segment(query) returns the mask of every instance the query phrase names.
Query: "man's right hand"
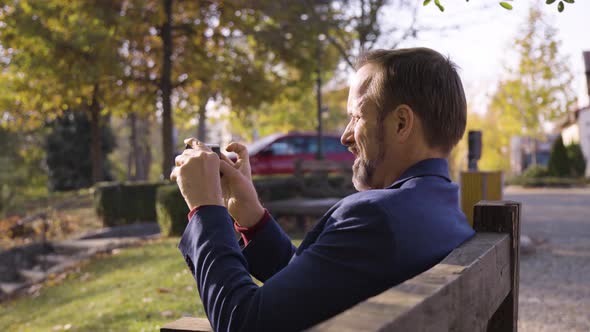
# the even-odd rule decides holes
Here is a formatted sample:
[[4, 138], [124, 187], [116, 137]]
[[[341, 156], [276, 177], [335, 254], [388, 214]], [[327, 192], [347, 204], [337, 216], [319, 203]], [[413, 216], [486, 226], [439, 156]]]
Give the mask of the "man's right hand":
[[253, 227], [261, 219], [264, 214], [264, 209], [260, 203], [251, 177], [251, 170], [249, 156], [247, 149], [243, 144], [232, 142], [226, 147], [226, 151], [236, 153], [238, 157], [235, 163], [226, 156], [221, 153], [220, 170], [223, 174], [221, 181], [222, 189], [224, 200], [230, 214], [240, 226], [248, 228]]

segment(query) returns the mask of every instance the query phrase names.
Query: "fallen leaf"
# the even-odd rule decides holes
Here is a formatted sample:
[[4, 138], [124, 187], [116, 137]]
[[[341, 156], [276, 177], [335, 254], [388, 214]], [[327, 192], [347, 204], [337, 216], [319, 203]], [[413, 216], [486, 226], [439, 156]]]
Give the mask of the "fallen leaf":
[[168, 293], [172, 292], [172, 290], [168, 288], [158, 288], [156, 289], [158, 293]]

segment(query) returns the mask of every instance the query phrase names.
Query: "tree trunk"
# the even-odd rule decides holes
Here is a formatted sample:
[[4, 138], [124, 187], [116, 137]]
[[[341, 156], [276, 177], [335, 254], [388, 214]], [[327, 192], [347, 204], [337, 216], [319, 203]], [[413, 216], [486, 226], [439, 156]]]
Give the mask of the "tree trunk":
[[198, 116], [198, 126], [197, 139], [205, 143], [207, 139], [207, 131], [206, 120], [207, 122], [206, 106], [209, 99], [209, 93], [200, 92], [200, 102]]
[[104, 176], [102, 161], [102, 146], [100, 128], [100, 105], [98, 99], [99, 87], [96, 83], [93, 90], [91, 105], [90, 106], [91, 138], [92, 180], [93, 184], [103, 180], [103, 174]]
[[130, 128], [130, 137], [129, 135], [130, 148], [127, 165], [127, 179], [132, 181], [137, 180], [137, 162], [139, 151], [138, 152], [137, 131], [137, 116], [135, 112], [131, 112], [128, 116], [128, 121]]
[[533, 151], [531, 155], [531, 164], [532, 166], [536, 166], [537, 164], [537, 151], [538, 147], [537, 140], [536, 138], [533, 138]]
[[163, 0], [163, 4], [165, 13], [165, 21], [162, 27], [160, 36], [163, 43], [163, 59], [161, 76], [160, 81], [160, 87], [162, 98], [162, 143], [163, 147], [162, 172], [162, 176], [165, 180], [169, 178], [173, 165], [173, 153], [174, 149], [172, 136], [173, 132], [172, 106], [171, 104], [172, 84], [171, 80], [172, 62], [171, 57], [173, 48], [172, 31], [172, 10], [173, 0]]
[[136, 162], [136, 179], [142, 181], [147, 180], [149, 176], [149, 172], [151, 164], [150, 136], [150, 123], [148, 118], [144, 117], [140, 117], [137, 122], [138, 151]]

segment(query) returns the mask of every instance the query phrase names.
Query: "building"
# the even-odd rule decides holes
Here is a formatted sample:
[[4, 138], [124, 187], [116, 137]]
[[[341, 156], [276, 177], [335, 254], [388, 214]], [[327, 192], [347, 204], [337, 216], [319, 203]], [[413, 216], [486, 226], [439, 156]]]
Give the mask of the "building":
[[559, 134], [549, 134], [544, 141], [540, 140], [536, 140], [530, 137], [515, 136], [511, 138], [510, 147], [510, 154], [511, 174], [520, 174], [533, 164], [534, 162], [538, 165], [547, 167], [549, 160], [552, 146]]
[[565, 123], [561, 127], [561, 135], [565, 146], [575, 143], [580, 144], [583, 153], [586, 160], [586, 167], [585, 176], [590, 178], [590, 106], [579, 109], [572, 113]]

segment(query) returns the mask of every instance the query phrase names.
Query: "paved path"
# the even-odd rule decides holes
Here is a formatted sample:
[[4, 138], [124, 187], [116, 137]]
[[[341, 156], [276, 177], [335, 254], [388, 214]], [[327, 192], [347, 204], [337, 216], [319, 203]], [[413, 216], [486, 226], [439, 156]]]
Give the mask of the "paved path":
[[531, 190], [508, 188], [505, 192], [505, 198], [522, 202], [523, 206], [521, 233], [530, 236], [538, 245], [535, 253], [530, 255], [522, 255], [520, 275], [520, 305], [519, 330], [527, 332], [560, 331], [590, 331], [590, 189], [539, 189]]

